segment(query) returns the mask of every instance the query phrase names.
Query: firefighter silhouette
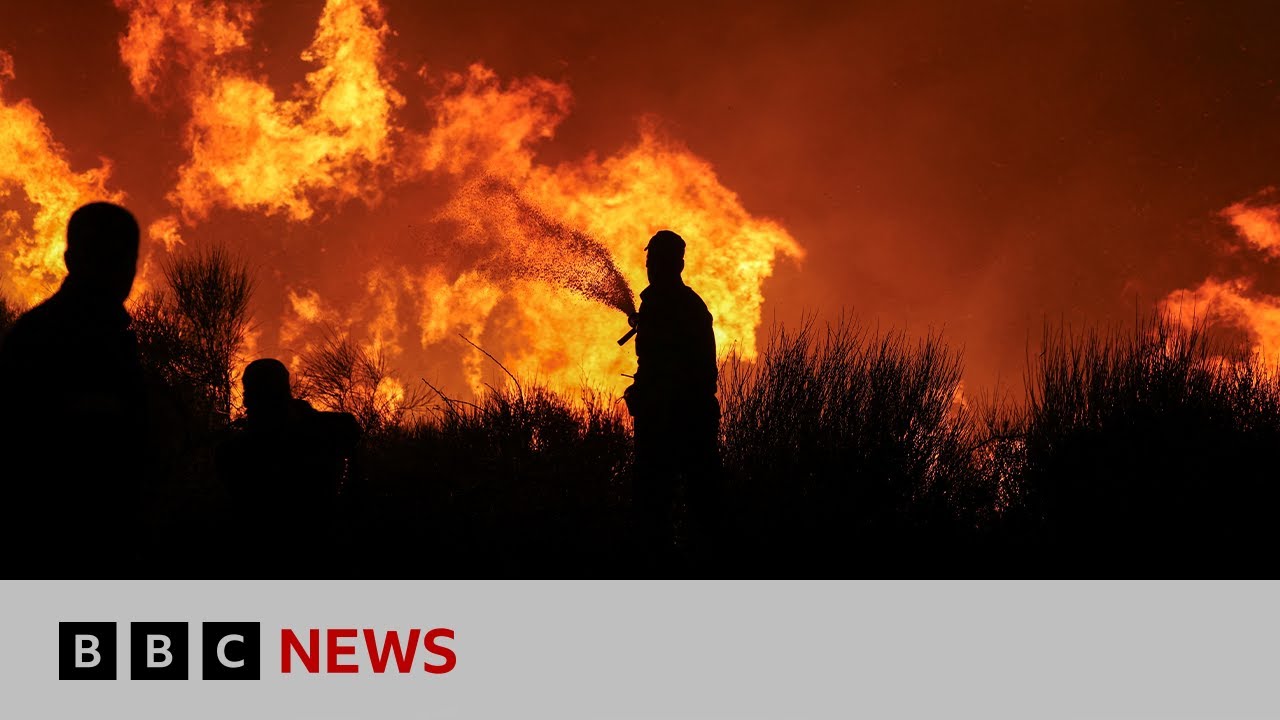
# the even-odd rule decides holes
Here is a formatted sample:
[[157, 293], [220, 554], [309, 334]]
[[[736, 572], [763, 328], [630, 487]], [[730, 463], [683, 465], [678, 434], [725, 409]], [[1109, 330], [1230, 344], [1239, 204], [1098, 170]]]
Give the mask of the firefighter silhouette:
[[706, 534], [712, 530], [717, 509], [719, 473], [718, 437], [720, 410], [716, 396], [717, 380], [716, 350], [711, 315], [701, 297], [683, 282], [685, 242], [679, 235], [666, 229], [655, 234], [646, 246], [649, 285], [641, 294], [641, 305], [631, 321], [636, 330], [637, 369], [634, 382], [623, 396], [634, 421], [635, 465], [633, 497], [637, 523], [649, 550], [669, 550], [673, 536], [673, 504], [680, 490], [685, 494], [692, 532]]

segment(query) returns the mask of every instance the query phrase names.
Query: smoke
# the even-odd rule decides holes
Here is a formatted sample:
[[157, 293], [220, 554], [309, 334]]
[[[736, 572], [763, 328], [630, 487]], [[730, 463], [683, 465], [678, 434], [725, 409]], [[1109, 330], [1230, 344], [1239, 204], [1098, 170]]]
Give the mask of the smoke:
[[440, 216], [460, 225], [459, 239], [466, 244], [486, 244], [490, 251], [477, 265], [477, 271], [499, 282], [511, 279], [537, 280], [561, 287], [627, 314], [635, 313], [634, 294], [609, 252], [598, 240], [579, 230], [573, 229], [554, 219], [522, 197], [510, 183], [495, 177], [487, 176], [463, 186]]

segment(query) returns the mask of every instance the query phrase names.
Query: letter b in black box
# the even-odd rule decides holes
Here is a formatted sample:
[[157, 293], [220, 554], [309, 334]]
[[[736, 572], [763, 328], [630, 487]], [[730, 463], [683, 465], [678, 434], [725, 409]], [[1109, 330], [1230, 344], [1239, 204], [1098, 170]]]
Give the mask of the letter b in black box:
[[202, 633], [203, 644], [202, 655], [203, 680], [260, 680], [261, 663], [260, 622], [204, 622]]
[[188, 676], [189, 639], [187, 622], [131, 622], [130, 627], [130, 677], [134, 680], [186, 680]]
[[116, 622], [59, 622], [58, 656], [60, 680], [116, 680]]

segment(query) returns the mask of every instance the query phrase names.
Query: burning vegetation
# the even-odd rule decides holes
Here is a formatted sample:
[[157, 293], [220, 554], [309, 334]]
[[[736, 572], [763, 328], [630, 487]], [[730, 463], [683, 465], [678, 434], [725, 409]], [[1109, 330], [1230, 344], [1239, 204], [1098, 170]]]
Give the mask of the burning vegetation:
[[[1080, 333], [1053, 327], [1027, 365], [1025, 395], [982, 402], [961, 391], [961, 355], [932, 333], [920, 341], [849, 322], [774, 329], [759, 339], [765, 284], [779, 260], [801, 261], [805, 250], [780, 223], [752, 214], [709, 164], [649, 119], [623, 149], [550, 163], [538, 156], [574, 106], [569, 85], [540, 77], [506, 78], [479, 62], [459, 71], [409, 67], [387, 49], [395, 30], [378, 0], [325, 0], [304, 49], [291, 49], [306, 71], [285, 91], [266, 67], [283, 54], [256, 38], [256, 3], [116, 0], [127, 21], [117, 45], [133, 98], [171, 128], [176, 162], [154, 168], [154, 185], [121, 188], [108, 157], [84, 167], [53, 135], [38, 107], [6, 90], [22, 63], [0, 50], [0, 331], [55, 289], [63, 276], [64, 225], [73, 208], [101, 198], [152, 207], [143, 267], [130, 306], [146, 366], [160, 389], [153, 400], [177, 488], [151, 489], [152, 519], [178, 540], [151, 558], [161, 567], [169, 550], [217, 568], [217, 550], [203, 543], [226, 509], [209, 472], [210, 447], [238, 406], [236, 380], [248, 359], [277, 355], [291, 367], [300, 398], [356, 415], [367, 432], [350, 528], [383, 528], [382, 540], [403, 547], [429, 545], [464, 569], [588, 572], [632, 558], [627, 516], [631, 465], [630, 424], [615, 399], [635, 359], [613, 345], [645, 276], [643, 242], [660, 228], [676, 228], [689, 239], [685, 279], [708, 303], [722, 356], [725, 533], [711, 558], [680, 559], [725, 574], [843, 574], [851, 567], [881, 574], [1130, 574], [1134, 562], [1154, 573], [1255, 574], [1255, 549], [1270, 546], [1275, 486], [1262, 471], [1280, 440], [1280, 382], [1271, 364], [1280, 352], [1280, 297], [1265, 281], [1280, 252], [1280, 205], [1271, 189], [1222, 210], [1232, 236], [1222, 249], [1233, 261], [1161, 302], [1160, 313], [1128, 330]], [[1243, 334], [1244, 343], [1217, 343], [1223, 325]]]
[[[166, 257], [225, 241], [228, 224], [236, 228], [235, 248], [261, 273], [253, 308], [256, 352], [280, 356], [293, 367], [335, 331], [410, 374], [428, 373], [437, 381], [479, 391], [485, 379], [481, 354], [455, 339], [461, 332], [489, 348], [509, 367], [565, 390], [588, 381], [618, 392], [630, 360], [612, 344], [635, 300], [631, 285], [643, 280], [643, 241], [662, 227], [680, 227], [691, 239], [688, 282], [700, 290], [716, 319], [717, 341], [753, 356], [765, 282], [778, 258], [801, 258], [801, 247], [781, 226], [748, 213], [707, 163], [649, 124], [641, 126], [639, 139], [620, 153], [549, 165], [537, 161], [537, 145], [551, 138], [573, 104], [569, 86], [537, 77], [504, 81], [490, 68], [396, 75], [406, 60], [389, 56], [386, 41], [394, 32], [377, 0], [330, 0], [322, 6], [310, 44], [297, 55], [308, 71], [288, 92], [278, 92], [262, 70], [266, 49], [255, 37], [256, 4], [244, 2], [191, 3], [180, 0], [117, 0], [128, 21], [118, 45], [133, 95], [166, 123], [180, 125], [181, 162], [156, 174], [172, 185], [119, 190], [109, 187], [111, 164], [77, 173], [31, 103], [0, 94], [0, 191], [5, 192], [3, 292], [24, 306], [49, 295], [61, 277], [61, 225], [73, 207], [89, 199], [129, 200], [158, 192], [167, 211], [148, 220], [149, 245], [139, 295], [154, 283]], [[357, 229], [359, 243], [334, 252], [334, 238], [350, 233], [353, 214], [386, 231], [382, 239]], [[0, 85], [15, 72], [13, 58], [0, 55]]]
[[[622, 151], [547, 164], [536, 155], [571, 111], [572, 93], [566, 84], [536, 77], [505, 80], [485, 65], [410, 73], [386, 49], [393, 30], [378, 0], [325, 0], [308, 44], [295, 55], [306, 71], [287, 88], [270, 80], [273, 51], [258, 38], [260, 5], [246, 1], [116, 0], [126, 21], [117, 43], [132, 97], [166, 127], [166, 149], [128, 162], [153, 165], [152, 180], [122, 190], [112, 186], [111, 161], [80, 171], [30, 101], [2, 93], [18, 69], [10, 56], [0, 54], [0, 190], [3, 207], [4, 318], [47, 297], [62, 279], [63, 226], [72, 209], [92, 199], [107, 199], [153, 210], [142, 215], [147, 237], [130, 310], [156, 394], [153, 404], [175, 472], [200, 493], [217, 493], [207, 482], [208, 451], [221, 427], [241, 409], [236, 379], [254, 356], [279, 356], [292, 368], [299, 395], [323, 407], [355, 413], [377, 442], [426, 427], [428, 387], [442, 428], [474, 426], [467, 409], [520, 442], [523, 424], [556, 407], [568, 438], [585, 417], [612, 431], [626, 427], [613, 400], [634, 360], [613, 343], [636, 306], [633, 285], [644, 278], [643, 244], [658, 228], [680, 227], [692, 240], [686, 279], [699, 289], [714, 314], [718, 344], [754, 358], [765, 282], [778, 258], [802, 258], [801, 246], [778, 224], [751, 215], [706, 162], [647, 119]], [[485, 378], [497, 367], [530, 381], [514, 402]], [[527, 436], [535, 448], [555, 447], [554, 432], [542, 427]], [[592, 394], [564, 403], [586, 384]]]

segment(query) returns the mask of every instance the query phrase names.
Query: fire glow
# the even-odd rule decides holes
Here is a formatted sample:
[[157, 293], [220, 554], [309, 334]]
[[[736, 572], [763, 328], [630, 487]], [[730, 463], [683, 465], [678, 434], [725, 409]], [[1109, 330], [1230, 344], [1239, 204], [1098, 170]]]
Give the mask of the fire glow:
[[[642, 122], [636, 138], [619, 152], [550, 165], [537, 160], [537, 145], [552, 138], [573, 104], [568, 85], [537, 77], [507, 80], [478, 62], [458, 72], [396, 73], [410, 58], [390, 58], [386, 42], [395, 32], [378, 0], [327, 0], [317, 18], [296, 19], [316, 26], [309, 45], [299, 52], [308, 72], [286, 94], [271, 86], [260, 63], [273, 52], [254, 39], [257, 5], [245, 2], [200, 3], [189, 0], [115, 0], [128, 22], [117, 43], [133, 97], [164, 121], [179, 125], [180, 163], [157, 170], [167, 185], [158, 204], [168, 211], [141, 218], [148, 231], [147, 261], [134, 294], [155, 282], [151, 271], [166, 254], [225, 237], [218, 227], [230, 220], [249, 233], [239, 249], [264, 276], [256, 298], [254, 352], [295, 362], [327, 332], [342, 332], [411, 373], [426, 363], [481, 388], [487, 360], [456, 337], [463, 333], [491, 351], [516, 373], [568, 390], [585, 383], [618, 392], [635, 360], [614, 344], [634, 300], [631, 288], [644, 286], [644, 241], [658, 229], [673, 228], [689, 240], [686, 281], [702, 294], [714, 316], [718, 346], [754, 358], [765, 284], [778, 258], [802, 259], [801, 245], [779, 224], [750, 214], [709, 164], [652, 123]], [[95, 198], [129, 202], [149, 190], [114, 186], [111, 160], [77, 171], [32, 102], [4, 94], [4, 83], [21, 71], [21, 60], [0, 53], [0, 261], [6, 270], [1, 291], [25, 306], [46, 297], [61, 280], [64, 221], [77, 205]], [[383, 242], [363, 236], [349, 257], [335, 261], [316, 245], [345, 213], [366, 213], [381, 228], [413, 228]], [[425, 207], [416, 199], [437, 190], [444, 195]]]
[[1241, 329], [1247, 334], [1250, 351], [1273, 364], [1280, 356], [1280, 297], [1257, 288], [1257, 278], [1269, 273], [1280, 255], [1280, 201], [1274, 188], [1267, 188], [1247, 200], [1234, 203], [1221, 211], [1220, 216], [1229, 223], [1234, 233], [1225, 249], [1228, 254], [1250, 249], [1256, 257], [1241, 273], [1231, 277], [1208, 276], [1197, 287], [1173, 291], [1162, 303], [1164, 309], [1182, 318], [1184, 323], [1191, 323], [1197, 318]]

